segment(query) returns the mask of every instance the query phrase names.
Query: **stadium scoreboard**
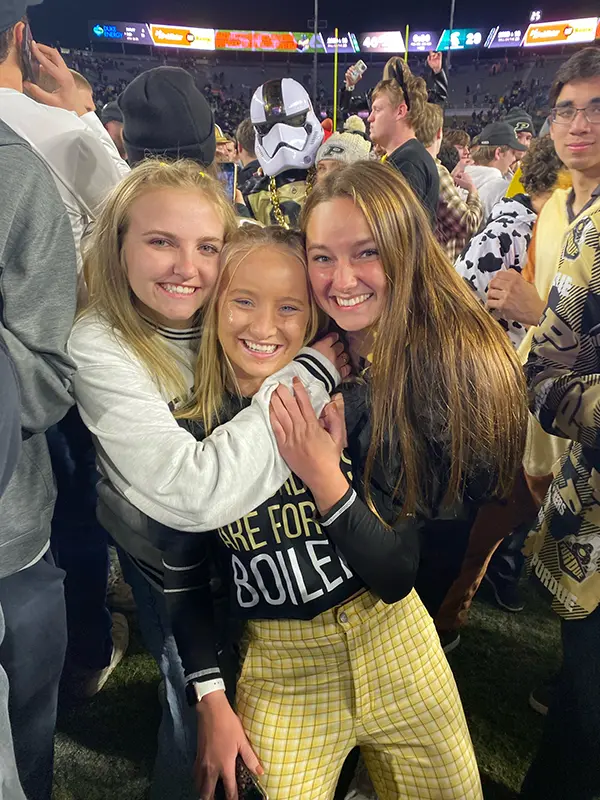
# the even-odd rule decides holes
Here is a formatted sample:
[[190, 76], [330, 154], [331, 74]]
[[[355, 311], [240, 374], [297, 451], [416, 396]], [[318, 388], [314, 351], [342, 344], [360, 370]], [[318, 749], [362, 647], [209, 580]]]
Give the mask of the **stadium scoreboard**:
[[288, 31], [254, 31], [217, 29], [149, 22], [90, 21], [89, 29], [90, 41], [176, 48], [201, 51], [272, 52], [296, 54], [333, 53], [336, 49], [340, 53], [402, 54], [406, 52], [451, 51], [496, 48], [532, 47], [589, 43], [600, 37], [600, 17], [592, 17], [551, 22], [533, 21], [525, 26], [495, 26], [491, 30], [475, 28], [446, 29], [440, 34], [434, 31], [409, 30], [408, 41], [402, 31], [378, 31], [361, 33], [341, 32], [336, 38], [334, 34]]

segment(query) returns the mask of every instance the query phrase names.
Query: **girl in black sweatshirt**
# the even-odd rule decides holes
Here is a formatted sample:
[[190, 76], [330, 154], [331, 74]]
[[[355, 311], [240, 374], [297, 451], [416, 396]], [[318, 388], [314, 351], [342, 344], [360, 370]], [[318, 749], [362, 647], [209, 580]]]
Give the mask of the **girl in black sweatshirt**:
[[[342, 415], [335, 404], [328, 407], [321, 424], [313, 420], [304, 428], [309, 449], [298, 462], [303, 478], [294, 473], [274, 496], [245, 517], [210, 534], [182, 534], [164, 557], [165, 590], [173, 627], [199, 721], [197, 784], [202, 799], [212, 798], [218, 777], [222, 777], [227, 798], [237, 798], [235, 769], [238, 753], [259, 778], [271, 800], [330, 800], [347, 753], [360, 745], [380, 799], [481, 797], [479, 777], [457, 690], [431, 620], [413, 589], [419, 558], [419, 522], [416, 516], [401, 518], [387, 471], [377, 465], [371, 471], [368, 509], [362, 482], [343, 448], [344, 428]], [[186, 413], [190, 427], [199, 439], [236, 414], [269, 375], [293, 358], [316, 331], [316, 311], [308, 284], [304, 251], [298, 235], [276, 229], [242, 229], [226, 247], [219, 282], [206, 316], [193, 406]], [[234, 713], [225, 694], [230, 617], [243, 622], [242, 669], [237, 684]], [[275, 432], [281, 435], [285, 425], [285, 397], [273, 417]], [[297, 386], [297, 404], [307, 419], [307, 395]], [[225, 587], [229, 602], [222, 614], [223, 597], [214, 598], [217, 585]], [[305, 352], [299, 356], [308, 368], [319, 369]]]

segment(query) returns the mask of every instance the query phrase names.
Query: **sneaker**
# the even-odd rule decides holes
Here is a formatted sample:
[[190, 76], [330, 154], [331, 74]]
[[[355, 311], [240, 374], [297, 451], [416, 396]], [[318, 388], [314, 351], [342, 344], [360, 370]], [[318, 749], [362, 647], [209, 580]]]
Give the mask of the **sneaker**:
[[107, 604], [110, 609], [126, 613], [136, 613], [136, 605], [131, 588], [125, 581], [118, 558], [110, 547], [110, 568], [108, 581], [107, 600]]
[[113, 650], [109, 665], [101, 670], [93, 670], [80, 667], [72, 667], [69, 671], [64, 682], [69, 695], [73, 700], [81, 700], [90, 699], [101, 691], [110, 676], [122, 660], [127, 650], [129, 642], [129, 627], [126, 617], [119, 613], [112, 613], [112, 619], [113, 623], [112, 628]]
[[461, 639], [460, 633], [454, 629], [450, 631], [446, 631], [438, 632], [439, 637], [445, 654], [449, 654], [459, 646]]
[[546, 716], [548, 712], [549, 706], [553, 699], [556, 691], [556, 685], [557, 677], [552, 678], [554, 679], [545, 682], [535, 688], [529, 695], [529, 705], [533, 710], [542, 715]]
[[520, 594], [518, 586], [512, 583], [507, 583], [492, 577], [486, 573], [484, 580], [486, 584], [492, 591], [496, 604], [503, 610], [513, 613], [518, 613], [524, 609], [525, 604]]
[[124, 580], [122, 576], [116, 575], [117, 576], [110, 575], [107, 594], [107, 605], [110, 609], [126, 613], [132, 614], [136, 612], [136, 604], [131, 587]]

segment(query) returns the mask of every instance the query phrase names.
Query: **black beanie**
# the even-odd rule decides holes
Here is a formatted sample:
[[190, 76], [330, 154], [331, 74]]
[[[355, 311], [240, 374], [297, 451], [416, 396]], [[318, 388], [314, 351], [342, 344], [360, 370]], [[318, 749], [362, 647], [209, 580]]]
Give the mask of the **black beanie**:
[[123, 136], [129, 162], [132, 166], [150, 154], [172, 158], [190, 158], [208, 167], [214, 161], [216, 149], [214, 119], [211, 109], [189, 73], [179, 67], [159, 67], [146, 71], [137, 77], [128, 85], [120, 96], [118, 102], [124, 118]]

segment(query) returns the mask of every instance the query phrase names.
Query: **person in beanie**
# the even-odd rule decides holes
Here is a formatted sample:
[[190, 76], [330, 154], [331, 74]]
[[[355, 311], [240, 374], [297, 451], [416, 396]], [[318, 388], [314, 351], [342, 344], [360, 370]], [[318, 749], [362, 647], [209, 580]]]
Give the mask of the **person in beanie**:
[[[529, 148], [535, 134], [532, 118], [529, 114], [519, 107], [515, 107], [510, 110], [505, 119], [514, 129], [519, 142]], [[518, 162], [506, 194], [509, 198], [519, 194], [525, 193], [522, 181], [522, 175], [520, 162]], [[544, 124], [546, 130], [540, 131], [540, 138], [550, 132]]]
[[363, 137], [359, 131], [346, 130], [340, 133], [334, 133], [323, 143], [317, 152], [315, 163], [317, 171], [317, 183], [329, 173], [347, 164], [369, 159], [371, 143]]
[[196, 85], [192, 76], [182, 68], [162, 66], [146, 71], [134, 79], [121, 94], [118, 103], [124, 119], [123, 138], [129, 162], [132, 166], [149, 156], [163, 156], [170, 159], [189, 158], [207, 167], [214, 163], [216, 151], [215, 128], [213, 114], [205, 98]]
[[516, 136], [520, 143], [524, 145], [528, 148], [535, 134], [532, 117], [520, 107], [513, 107], [505, 117], [504, 121], [508, 123], [514, 128]]
[[119, 107], [117, 99], [106, 104], [100, 113], [101, 121], [115, 145], [122, 159], [126, 160], [127, 156], [123, 139], [123, 115]]

